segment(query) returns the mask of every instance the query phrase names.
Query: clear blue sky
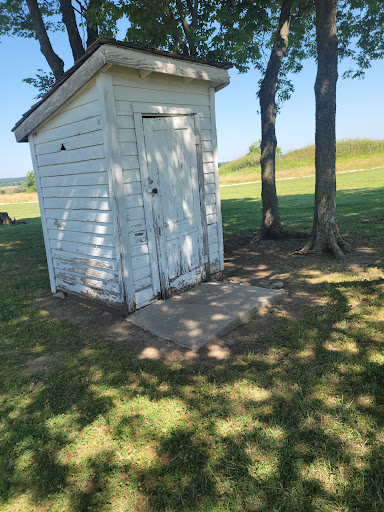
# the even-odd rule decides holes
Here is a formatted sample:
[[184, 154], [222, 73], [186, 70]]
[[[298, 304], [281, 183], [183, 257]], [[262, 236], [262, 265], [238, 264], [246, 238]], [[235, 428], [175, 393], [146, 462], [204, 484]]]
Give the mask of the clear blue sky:
[[[11, 129], [24, 112], [35, 102], [36, 90], [31, 86], [22, 82], [22, 78], [34, 76], [38, 68], [48, 69], [36, 41], [17, 38], [3, 38], [0, 45], [1, 93], [0, 150], [1, 154], [0, 177], [16, 177], [25, 175], [32, 167], [28, 143], [17, 144]], [[216, 110], [220, 161], [232, 160], [246, 153], [250, 144], [260, 138], [260, 118], [257, 112], [258, 106], [256, 93], [259, 76], [254, 70], [240, 76], [234, 69], [230, 70], [231, 84], [216, 95]], [[337, 102], [337, 138], [362, 137], [384, 139], [384, 102], [383, 97], [384, 61], [373, 63], [364, 80], [339, 79]], [[277, 120], [278, 145], [285, 151], [314, 143], [314, 114], [315, 110], [313, 86], [316, 72], [315, 63], [307, 61], [302, 73], [294, 77], [295, 93], [289, 102], [285, 103]], [[72, 62], [65, 34], [58, 32], [52, 40], [55, 49], [66, 62], [66, 70], [71, 66]], [[343, 69], [341, 64], [340, 75]]]

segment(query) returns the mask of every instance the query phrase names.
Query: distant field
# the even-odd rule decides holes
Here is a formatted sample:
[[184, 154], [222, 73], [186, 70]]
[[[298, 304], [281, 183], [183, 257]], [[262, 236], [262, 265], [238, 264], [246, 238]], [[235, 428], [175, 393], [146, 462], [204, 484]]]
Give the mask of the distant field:
[[[0, 204], [3, 203], [16, 203], [33, 202], [38, 200], [37, 194], [36, 192], [14, 193], [6, 193], [4, 194], [0, 192]], [[5, 189], [5, 190], [9, 187], [4, 187], [1, 189], [0, 187], [0, 190]]]
[[[337, 142], [337, 157], [336, 172], [342, 171], [384, 166], [384, 141], [378, 141], [367, 139], [352, 139]], [[281, 178], [312, 175], [315, 173], [315, 146], [311, 145], [297, 150], [287, 152], [285, 155], [276, 158], [276, 177]], [[225, 164], [221, 166], [219, 171], [221, 184], [230, 184], [256, 181], [260, 181], [260, 166], [258, 153], [251, 155], [246, 155], [241, 158]]]

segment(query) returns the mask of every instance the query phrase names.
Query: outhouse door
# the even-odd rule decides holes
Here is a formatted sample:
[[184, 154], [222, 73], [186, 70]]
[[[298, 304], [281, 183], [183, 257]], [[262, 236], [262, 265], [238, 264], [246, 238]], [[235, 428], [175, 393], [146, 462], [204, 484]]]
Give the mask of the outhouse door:
[[174, 293], [203, 281], [206, 277], [203, 252], [203, 236], [195, 132], [193, 115], [168, 117], [143, 117], [143, 124], [148, 166], [148, 185], [152, 200], [152, 207], [161, 294], [163, 298], [168, 298]]

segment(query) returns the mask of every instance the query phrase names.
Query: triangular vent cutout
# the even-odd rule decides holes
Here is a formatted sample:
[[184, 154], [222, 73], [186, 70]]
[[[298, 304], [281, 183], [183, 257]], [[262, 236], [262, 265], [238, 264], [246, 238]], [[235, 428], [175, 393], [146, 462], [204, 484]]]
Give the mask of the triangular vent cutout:
[[60, 150], [63, 151], [61, 150], [66, 150], [66, 146], [65, 148], [64, 144], [62, 144]]

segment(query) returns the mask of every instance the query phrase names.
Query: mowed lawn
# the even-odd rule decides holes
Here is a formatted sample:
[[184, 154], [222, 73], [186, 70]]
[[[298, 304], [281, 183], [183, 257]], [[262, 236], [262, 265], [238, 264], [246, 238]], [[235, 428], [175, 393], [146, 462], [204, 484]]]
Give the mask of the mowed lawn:
[[[37, 205], [14, 205], [7, 207], [9, 215], [28, 219], [29, 225], [0, 226], [0, 511], [19, 511], [200, 511], [207, 512], [238, 511], [287, 512], [382, 512], [384, 508], [384, 285], [383, 237], [384, 233], [384, 170], [339, 175], [339, 219], [341, 231], [351, 237], [371, 237], [379, 255], [370, 267], [348, 269], [339, 264], [324, 278], [317, 276], [317, 293], [327, 300], [320, 306], [309, 308], [297, 319], [278, 317], [260, 350], [223, 361], [180, 364], [134, 358], [88, 330], [50, 317], [38, 301], [48, 287], [47, 269]], [[253, 185], [221, 188], [225, 237], [257, 230], [260, 223], [260, 189]], [[300, 179], [278, 183], [282, 219], [291, 228], [311, 228], [314, 180]], [[34, 374], [29, 362], [44, 356], [47, 364]]]

